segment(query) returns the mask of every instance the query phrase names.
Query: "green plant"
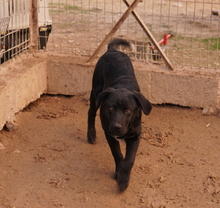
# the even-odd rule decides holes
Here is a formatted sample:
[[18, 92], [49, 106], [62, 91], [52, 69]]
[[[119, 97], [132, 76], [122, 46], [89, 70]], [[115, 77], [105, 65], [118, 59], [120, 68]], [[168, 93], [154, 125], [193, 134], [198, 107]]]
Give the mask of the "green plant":
[[50, 13], [61, 13], [65, 12], [65, 10], [49, 10]]
[[205, 43], [205, 44], [207, 48], [207, 49], [211, 49], [213, 51], [220, 50], [220, 37], [212, 37], [210, 38], [202, 39], [202, 42]]
[[76, 6], [70, 5], [64, 5], [64, 8], [67, 10], [79, 10], [80, 8]]
[[56, 8], [60, 6], [61, 4], [63, 7], [64, 3], [49, 3], [50, 8]]

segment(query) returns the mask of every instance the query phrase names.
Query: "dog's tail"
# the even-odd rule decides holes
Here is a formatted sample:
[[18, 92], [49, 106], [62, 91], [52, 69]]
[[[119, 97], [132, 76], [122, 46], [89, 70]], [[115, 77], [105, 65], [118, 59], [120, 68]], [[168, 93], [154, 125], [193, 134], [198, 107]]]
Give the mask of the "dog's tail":
[[115, 39], [111, 41], [108, 46], [108, 51], [113, 51], [117, 50], [120, 45], [121, 45], [127, 48], [132, 49], [131, 44], [127, 41], [123, 39]]

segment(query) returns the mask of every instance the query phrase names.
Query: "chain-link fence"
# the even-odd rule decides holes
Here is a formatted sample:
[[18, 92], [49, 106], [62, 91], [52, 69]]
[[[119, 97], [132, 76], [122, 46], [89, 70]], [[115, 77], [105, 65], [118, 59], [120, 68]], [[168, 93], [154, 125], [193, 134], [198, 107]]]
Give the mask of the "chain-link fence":
[[[135, 7], [135, 12], [141, 21], [158, 43], [175, 69], [184, 68], [188, 70], [192, 69], [219, 72], [220, 68], [220, 0], [144, 0]], [[132, 4], [134, 0], [38, 0], [38, 13], [39, 27], [42, 26], [39, 30], [40, 34], [40, 40], [45, 43], [39, 48], [45, 48], [47, 42], [47, 51], [54, 53], [65, 54], [90, 57], [123, 15], [128, 7], [125, 3]], [[132, 59], [159, 64], [164, 64], [164, 60], [155, 48], [152, 41], [140, 25], [140, 24], [131, 13], [125, 20], [118, 30], [113, 34], [113, 38], [118, 37], [126, 39], [133, 43], [134, 49], [130, 54]], [[28, 27], [26, 27], [25, 32], [17, 28], [8, 28], [8, 33], [1, 33], [1, 44], [10, 37], [10, 32], [17, 34], [15, 40], [17, 41], [20, 48], [26, 48], [26, 43], [28, 46], [28, 37], [23, 35], [21, 40], [18, 38], [20, 33], [28, 33]], [[25, 2], [29, 2], [29, 0], [0, 0], [0, 8], [2, 8], [2, 2], [8, 2], [13, 5], [18, 4], [24, 7]], [[10, 17], [10, 26], [12, 18], [11, 16], [16, 15], [15, 11], [3, 17]], [[26, 16], [23, 14], [23, 19], [19, 19], [20, 23], [16, 23], [20, 28]], [[18, 48], [14, 43], [7, 50], [14, 50]], [[100, 56], [106, 48], [99, 52]], [[49, 42], [46, 41], [49, 34]], [[6, 52], [3, 57], [7, 58]], [[50, 35], [52, 24], [53, 29]], [[12, 6], [12, 10], [17, 7]]]
[[[30, 0], [0, 0], [0, 64], [4, 62], [22, 52], [28, 49], [30, 44], [30, 17], [31, 19], [30, 10]], [[49, 33], [51, 32], [52, 22], [49, 14], [48, 1], [46, 0], [37, 0], [36, 4], [38, 8], [38, 25], [39, 45], [39, 49], [45, 49]]]

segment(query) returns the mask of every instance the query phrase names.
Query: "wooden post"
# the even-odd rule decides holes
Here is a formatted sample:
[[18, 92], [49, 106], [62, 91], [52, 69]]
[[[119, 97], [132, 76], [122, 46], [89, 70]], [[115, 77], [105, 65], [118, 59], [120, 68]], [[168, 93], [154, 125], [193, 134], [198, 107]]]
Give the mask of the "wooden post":
[[[167, 58], [165, 53], [163, 52], [161, 48], [157, 42], [154, 38], [150, 31], [145, 24], [141, 19], [138, 14], [134, 11], [132, 11], [132, 13], [135, 18], [139, 24], [142, 28], [143, 30], [154, 45], [164, 60], [171, 70], [175, 70], [174, 69], [168, 58]], [[130, 6], [128, 2], [125, 0], [123, 0], [124, 2], [127, 6], [128, 7]]]
[[30, 0], [30, 14], [29, 19], [30, 17], [29, 21], [30, 20], [29, 22], [30, 26], [30, 43], [29, 47], [31, 52], [32, 52], [38, 49], [38, 39], [39, 35], [38, 26], [38, 10], [37, 6], [38, 4], [38, 0]]
[[99, 52], [105, 45], [108, 41], [109, 42], [112, 37], [115, 33], [120, 27], [125, 20], [137, 5], [140, 1], [143, 1], [141, 0], [134, 0], [134, 1], [131, 5], [121, 17], [119, 20], [111, 30], [109, 33], [102, 42], [92, 55], [87, 62], [92, 62], [95, 58]]

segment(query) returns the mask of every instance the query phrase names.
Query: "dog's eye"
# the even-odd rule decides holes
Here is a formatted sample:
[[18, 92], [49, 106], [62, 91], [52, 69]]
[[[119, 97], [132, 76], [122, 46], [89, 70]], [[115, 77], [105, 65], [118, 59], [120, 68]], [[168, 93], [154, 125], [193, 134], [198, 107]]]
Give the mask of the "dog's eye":
[[130, 114], [131, 112], [131, 110], [130, 109], [126, 109], [125, 112], [126, 114]]
[[109, 110], [112, 111], [114, 110], [114, 107], [109, 107]]

